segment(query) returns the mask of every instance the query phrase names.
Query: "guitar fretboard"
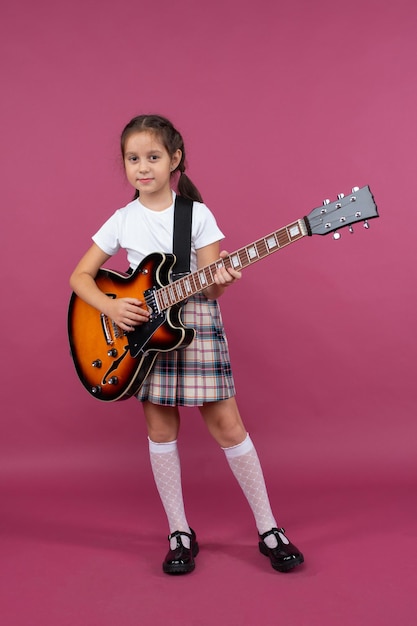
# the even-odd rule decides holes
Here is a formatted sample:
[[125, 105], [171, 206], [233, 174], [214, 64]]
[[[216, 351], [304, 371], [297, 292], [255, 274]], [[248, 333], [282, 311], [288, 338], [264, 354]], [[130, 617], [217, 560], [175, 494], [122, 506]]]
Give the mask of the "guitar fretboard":
[[156, 297], [161, 311], [181, 302], [207, 288], [215, 283], [214, 277], [217, 269], [221, 267], [232, 268], [239, 271], [296, 241], [308, 235], [307, 229], [304, 219], [300, 219], [230, 254], [223, 259], [219, 259], [213, 263], [183, 277], [156, 291]]

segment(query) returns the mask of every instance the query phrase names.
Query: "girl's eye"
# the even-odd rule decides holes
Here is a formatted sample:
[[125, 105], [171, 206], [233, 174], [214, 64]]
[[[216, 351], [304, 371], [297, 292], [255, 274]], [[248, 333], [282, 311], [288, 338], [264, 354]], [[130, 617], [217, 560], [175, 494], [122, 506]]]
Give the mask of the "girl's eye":
[[155, 161], [159, 159], [159, 156], [157, 155], [151, 155], [150, 158], [151, 161]]
[[137, 157], [133, 156], [129, 156], [131, 157], [128, 157], [128, 161], [134, 163], [137, 161]]

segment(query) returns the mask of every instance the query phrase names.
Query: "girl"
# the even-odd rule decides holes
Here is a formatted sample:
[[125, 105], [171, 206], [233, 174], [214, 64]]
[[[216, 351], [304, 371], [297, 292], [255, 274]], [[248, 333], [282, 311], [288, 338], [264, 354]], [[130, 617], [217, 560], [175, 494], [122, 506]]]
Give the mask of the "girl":
[[[190, 528], [184, 508], [177, 440], [180, 425], [179, 406], [198, 406], [209, 431], [224, 452], [232, 471], [241, 487], [253, 512], [259, 535], [259, 551], [269, 558], [274, 569], [285, 572], [303, 563], [303, 555], [286, 537], [282, 528], [278, 528], [270, 506], [262, 471], [255, 448], [244, 426], [235, 399], [235, 391], [226, 340], [217, 299], [241, 276], [240, 272], [220, 266], [217, 270], [214, 283], [203, 292], [190, 298], [182, 309], [182, 321], [196, 330], [195, 338], [186, 349], [159, 353], [152, 370], [137, 396], [142, 403], [147, 425], [151, 466], [169, 525], [169, 550], [163, 563], [163, 571], [168, 574], [184, 574], [195, 570], [194, 559], [199, 550], [195, 532]], [[156, 251], [172, 253], [174, 205], [175, 193], [172, 188], [173, 176], [178, 176], [177, 188], [178, 194], [193, 201], [191, 272], [227, 256], [225, 251], [220, 252], [219, 242], [224, 237], [210, 211], [203, 203], [200, 193], [185, 173], [185, 151], [182, 137], [169, 120], [157, 115], [143, 115], [132, 119], [123, 130], [121, 137], [121, 150], [127, 179], [135, 190], [134, 200], [114, 213], [93, 237], [93, 243], [76, 267], [70, 279], [71, 288], [89, 304], [110, 318], [126, 333], [148, 321], [149, 313], [141, 300], [132, 297], [110, 298], [97, 287], [95, 278], [100, 267], [121, 248], [126, 249], [131, 270], [135, 269], [145, 256]]]

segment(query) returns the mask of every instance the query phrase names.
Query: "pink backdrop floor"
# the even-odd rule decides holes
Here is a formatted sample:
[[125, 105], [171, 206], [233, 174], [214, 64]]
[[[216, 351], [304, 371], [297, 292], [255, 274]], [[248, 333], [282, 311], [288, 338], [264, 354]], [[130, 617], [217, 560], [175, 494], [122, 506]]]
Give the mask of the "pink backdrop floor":
[[198, 533], [201, 547], [194, 574], [183, 577], [169, 577], [162, 573], [161, 562], [166, 550], [164, 521], [155, 494], [139, 480], [92, 476], [76, 486], [67, 478], [32, 480], [30, 488], [22, 484], [10, 483], [3, 499], [0, 589], [2, 623], [12, 626], [126, 626], [170, 624], [251, 626], [283, 624], [317, 626], [390, 626], [394, 624], [414, 626], [417, 616], [417, 602], [415, 593], [416, 517], [415, 497], [406, 481], [399, 476], [388, 483], [343, 482], [337, 486], [325, 480], [319, 485], [271, 481], [271, 497], [278, 499], [286, 513], [280, 523], [286, 524], [291, 538], [304, 550], [306, 564], [286, 576], [273, 571], [267, 559], [258, 553], [255, 534], [246, 505], [238, 491], [209, 483], [203, 494], [190, 484], [185, 495], [192, 503], [189, 514]]

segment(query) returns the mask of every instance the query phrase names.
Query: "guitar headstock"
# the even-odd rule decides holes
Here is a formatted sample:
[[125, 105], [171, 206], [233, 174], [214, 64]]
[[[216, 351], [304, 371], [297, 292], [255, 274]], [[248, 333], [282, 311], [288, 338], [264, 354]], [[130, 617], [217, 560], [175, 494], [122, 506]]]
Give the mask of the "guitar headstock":
[[378, 213], [374, 198], [368, 186], [360, 188], [354, 187], [351, 194], [347, 196], [343, 194], [339, 195], [337, 201], [332, 202], [325, 200], [322, 206], [315, 209], [304, 219], [310, 235], [316, 234], [323, 235], [333, 232], [336, 239], [341, 235], [336, 231], [349, 225], [349, 230], [353, 232], [352, 225], [358, 222], [364, 222], [364, 227], [369, 229], [368, 220], [378, 217]]

